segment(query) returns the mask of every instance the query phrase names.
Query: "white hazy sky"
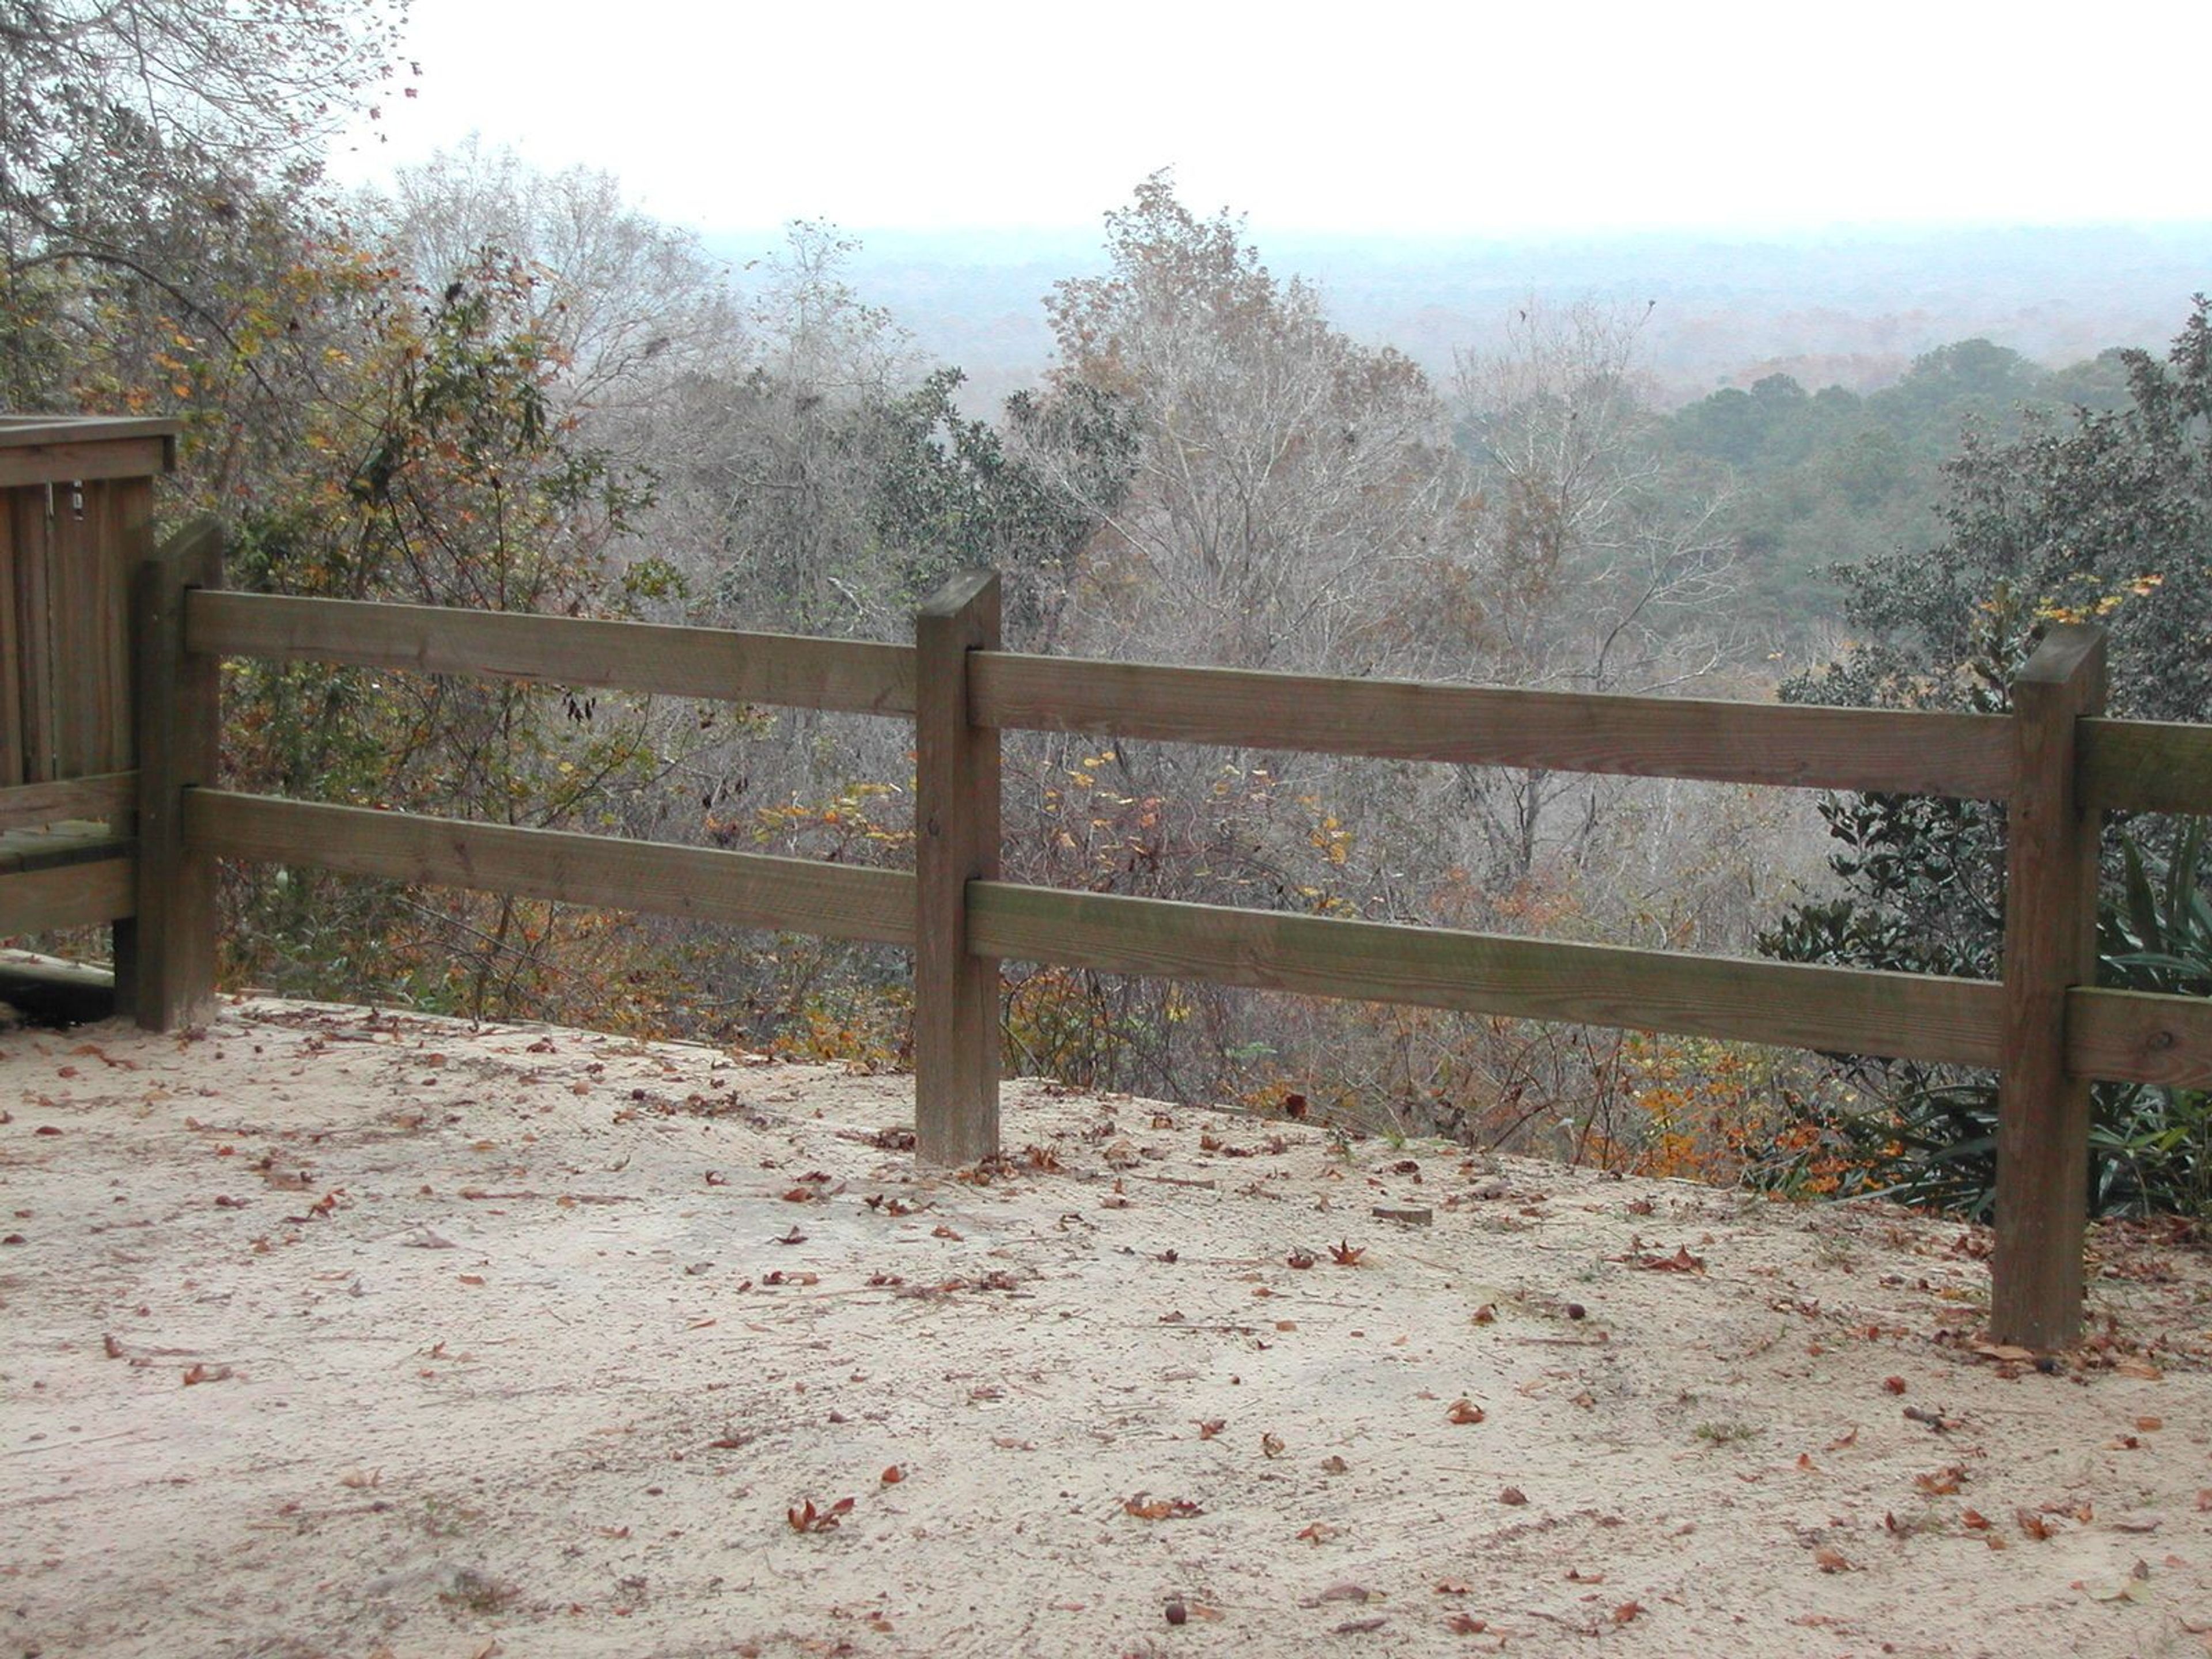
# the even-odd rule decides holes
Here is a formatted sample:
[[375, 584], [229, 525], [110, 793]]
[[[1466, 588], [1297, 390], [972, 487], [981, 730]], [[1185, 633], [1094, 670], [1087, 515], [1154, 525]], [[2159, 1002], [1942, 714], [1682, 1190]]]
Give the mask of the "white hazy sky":
[[1117, 0], [1112, 4], [758, 0], [413, 0], [409, 52], [422, 66], [415, 98], [389, 94], [374, 134], [337, 159], [340, 177], [362, 181], [475, 131], [549, 171], [579, 163], [616, 173], [647, 210], [706, 231], [761, 228], [800, 216], [860, 228], [1090, 227], [1149, 172], [1170, 165], [1188, 204], [1247, 211], [1256, 230], [1439, 235], [1943, 222], [2054, 224], [2211, 218], [2199, 83], [2208, 29], [2198, 2], [1919, 0], [1808, 4], [1792, 0], [1583, 0], [1224, 3], [1220, 0]]

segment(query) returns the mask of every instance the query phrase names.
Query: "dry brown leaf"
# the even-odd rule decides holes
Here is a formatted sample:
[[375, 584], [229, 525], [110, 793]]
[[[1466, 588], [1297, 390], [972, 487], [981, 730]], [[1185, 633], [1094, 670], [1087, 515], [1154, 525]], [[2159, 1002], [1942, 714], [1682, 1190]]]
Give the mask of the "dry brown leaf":
[[1270, 1460], [1279, 1457], [1285, 1449], [1285, 1443], [1282, 1437], [1273, 1432], [1263, 1432], [1261, 1441], [1261, 1449], [1264, 1455]]
[[1446, 1414], [1449, 1422], [1456, 1425], [1472, 1425], [1482, 1423], [1486, 1418], [1486, 1411], [1463, 1396], [1455, 1401], [1448, 1408]]
[[1840, 1573], [1855, 1570], [1847, 1559], [1839, 1552], [1831, 1547], [1822, 1546], [1814, 1551], [1814, 1560], [1820, 1571], [1828, 1574]]
[[886, 1486], [897, 1484], [906, 1479], [906, 1473], [902, 1466], [894, 1464], [885, 1468], [879, 1477], [880, 1483]]
[[1205, 1512], [1199, 1504], [1186, 1499], [1149, 1499], [1144, 1492], [1124, 1500], [1123, 1507], [1126, 1513], [1135, 1518], [1150, 1521], [1191, 1517]]
[[1364, 1254], [1364, 1247], [1352, 1247], [1346, 1240], [1329, 1247], [1332, 1258], [1337, 1265], [1357, 1266]]
[[787, 1509], [787, 1522], [793, 1530], [802, 1534], [826, 1532], [836, 1528], [845, 1516], [854, 1509], [856, 1500], [850, 1496], [838, 1500], [825, 1510], [818, 1509], [811, 1499], [805, 1500], [802, 1507]]
[[1462, 1612], [1450, 1615], [1445, 1622], [1445, 1627], [1451, 1633], [1461, 1635], [1474, 1635], [1482, 1633], [1487, 1628], [1486, 1620]]
[[1524, 1492], [1516, 1486], [1510, 1486], [1502, 1491], [1499, 1498], [1501, 1503], [1510, 1506], [1525, 1505], [1528, 1500]]

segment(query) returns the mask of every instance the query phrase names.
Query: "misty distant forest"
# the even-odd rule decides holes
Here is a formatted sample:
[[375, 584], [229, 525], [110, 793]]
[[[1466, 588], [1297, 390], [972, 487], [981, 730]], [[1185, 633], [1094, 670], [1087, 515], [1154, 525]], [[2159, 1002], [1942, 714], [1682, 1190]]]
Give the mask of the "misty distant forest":
[[[322, 182], [319, 146], [391, 46], [387, 14], [301, 21], [280, 51], [246, 50], [219, 14], [186, 20], [159, 46], [198, 100], [146, 90], [125, 4], [6, 10], [18, 72], [0, 87], [0, 407], [179, 416], [185, 437], [164, 522], [214, 511], [231, 526], [229, 583], [264, 591], [906, 640], [920, 599], [965, 566], [1004, 573], [1009, 647], [1046, 653], [1575, 690], [1989, 709], [2050, 620], [2095, 618], [2112, 629], [2115, 713], [2212, 720], [2212, 332], [2202, 298], [2212, 231], [1998, 233], [1829, 247], [1384, 250], [1255, 248], [1237, 214], [1183, 201], [1170, 174], [1142, 178], [1065, 266], [979, 251], [963, 299], [957, 252], [795, 223], [770, 248], [717, 251], [629, 206], [618, 180], [467, 148], [354, 195]], [[1345, 916], [1966, 975], [1994, 973], [2002, 826], [1986, 806], [1010, 736], [1005, 864], [1012, 879]], [[1987, 1203], [1989, 1079], [1951, 1069], [1299, 1000], [1006, 963], [1006, 1064], [1087, 1085], [1310, 1111], [1349, 1133], [1442, 1133], [1656, 1173], [1753, 1178], [1788, 1191], [1893, 1190], [1973, 1210]], [[239, 788], [861, 863], [910, 863], [911, 730], [894, 722], [314, 666], [234, 663], [227, 672], [226, 767]], [[908, 964], [897, 952], [263, 869], [229, 878], [225, 980], [302, 996], [372, 998], [480, 1018], [538, 1018], [890, 1068], [908, 1058]], [[2113, 838], [2106, 965], [2112, 982], [2212, 991], [2202, 836], [2151, 821]], [[2135, 1086], [2100, 1096], [2100, 1204], [2201, 1208], [2212, 1195], [2203, 1096]]]

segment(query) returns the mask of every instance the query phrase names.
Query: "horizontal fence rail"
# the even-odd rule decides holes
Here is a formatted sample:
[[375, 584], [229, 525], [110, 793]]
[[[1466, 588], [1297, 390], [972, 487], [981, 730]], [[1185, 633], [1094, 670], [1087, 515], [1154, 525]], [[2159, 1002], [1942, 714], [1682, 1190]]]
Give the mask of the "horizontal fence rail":
[[65, 821], [90, 820], [121, 825], [135, 810], [139, 774], [131, 770], [100, 774], [48, 782], [0, 787], [0, 831], [21, 828], [39, 827]]
[[2001, 717], [1589, 694], [1555, 693], [980, 653], [970, 670], [977, 723], [1000, 726], [1389, 758], [1772, 785], [2002, 799], [2010, 788], [2010, 725]]
[[912, 647], [700, 628], [203, 590], [190, 594], [185, 607], [186, 647], [195, 653], [532, 680], [553, 684], [856, 713], [911, 716], [916, 703]]
[[2198, 1089], [2212, 1088], [2212, 1000], [2076, 986], [2068, 989], [2065, 1006], [2066, 1063], [2069, 1072], [2083, 1078]]
[[131, 918], [136, 911], [135, 872], [132, 861], [125, 858], [51, 866], [4, 876], [7, 931], [30, 933]]
[[2085, 800], [2097, 809], [2212, 816], [2212, 726], [2093, 717], [2078, 721], [2079, 789]]
[[980, 953], [1165, 979], [1190, 979], [1358, 1000], [1419, 1005], [1474, 1013], [1624, 1027], [1828, 1050], [1988, 1066], [1998, 1062], [2002, 991], [1994, 982], [1536, 940], [1476, 933], [980, 882], [969, 888], [970, 930]]
[[185, 797], [185, 836], [191, 849], [217, 857], [301, 865], [410, 883], [512, 893], [556, 902], [908, 946], [914, 943], [915, 878], [908, 872], [827, 865], [809, 860], [437, 817], [200, 788]]

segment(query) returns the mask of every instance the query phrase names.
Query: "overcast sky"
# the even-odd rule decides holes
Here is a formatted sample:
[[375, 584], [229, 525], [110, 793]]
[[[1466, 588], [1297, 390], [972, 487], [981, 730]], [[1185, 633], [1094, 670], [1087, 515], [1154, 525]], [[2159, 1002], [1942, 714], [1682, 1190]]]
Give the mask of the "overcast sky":
[[337, 159], [340, 177], [359, 181], [476, 131], [550, 171], [580, 162], [615, 173], [647, 210], [708, 232], [767, 228], [803, 216], [858, 229], [1091, 227], [1147, 173], [1171, 165], [1187, 204], [1249, 212], [1255, 230], [1482, 236], [1656, 228], [1773, 230], [1848, 224], [2074, 223], [2209, 218], [2201, 92], [2206, 24], [2190, 5], [2105, 0], [2084, 8], [1947, 0], [1810, 6], [1774, 0], [1556, 5], [1539, 0], [1373, 0], [1325, 9], [1201, 0], [1120, 0], [1113, 6], [995, 0], [743, 3], [675, 0], [413, 0], [409, 52], [421, 65], [415, 98], [387, 94], [375, 134]]

